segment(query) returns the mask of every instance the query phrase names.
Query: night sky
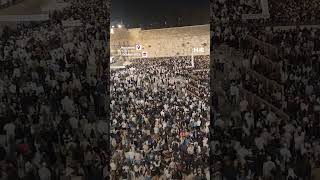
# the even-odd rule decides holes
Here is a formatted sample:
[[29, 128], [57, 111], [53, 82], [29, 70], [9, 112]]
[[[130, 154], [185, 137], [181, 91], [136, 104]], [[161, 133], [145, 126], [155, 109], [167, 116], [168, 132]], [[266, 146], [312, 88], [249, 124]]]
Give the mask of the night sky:
[[[130, 27], [140, 27], [140, 25], [144, 28], [156, 27], [157, 26], [161, 27], [165, 26], [169, 27], [178, 26], [208, 24], [209, 22], [209, 0], [111, 0], [111, 23], [117, 23], [122, 21], [125, 26]], [[164, 23], [166, 20], [166, 26]]]

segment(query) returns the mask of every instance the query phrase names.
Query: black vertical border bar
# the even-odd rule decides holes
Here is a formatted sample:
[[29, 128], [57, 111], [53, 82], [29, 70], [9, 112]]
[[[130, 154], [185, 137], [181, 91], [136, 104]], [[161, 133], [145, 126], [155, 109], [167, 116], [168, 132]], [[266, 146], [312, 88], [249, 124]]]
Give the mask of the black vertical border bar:
[[[212, 8], [213, 1], [214, 0], [209, 0], [209, 7], [210, 25], [210, 60], [209, 65], [210, 63], [209, 78], [209, 91], [210, 93], [209, 98], [210, 116], [210, 120], [209, 139], [208, 137], [209, 144], [211, 144], [211, 142], [213, 139], [213, 134], [214, 128], [213, 130], [214, 118], [214, 113], [213, 100], [214, 96], [213, 87], [214, 86], [213, 82], [215, 74], [214, 65], [214, 53], [213, 55], [214, 44], [212, 36], [213, 30]], [[213, 163], [213, 156], [212, 158], [211, 153], [212, 155], [210, 145], [209, 146], [209, 165], [210, 179], [212, 179], [213, 175], [213, 171], [212, 167]]]
[[109, 173], [110, 171], [110, 160], [112, 155], [111, 152], [110, 134], [111, 122], [111, 118], [110, 101], [111, 97], [110, 96], [110, 33], [111, 9], [111, 4], [112, 6], [111, 0], [106, 0], [109, 8], [107, 11], [109, 19], [108, 20], [108, 27], [104, 27], [106, 28], [106, 32], [105, 36], [107, 44], [106, 47], [106, 54], [107, 68], [105, 73], [107, 73], [107, 79], [106, 96], [107, 101], [106, 103], [107, 107], [106, 108], [107, 116], [106, 120], [108, 125], [108, 135], [107, 139], [108, 147], [108, 158], [106, 163], [107, 163], [109, 168], [108, 171]]

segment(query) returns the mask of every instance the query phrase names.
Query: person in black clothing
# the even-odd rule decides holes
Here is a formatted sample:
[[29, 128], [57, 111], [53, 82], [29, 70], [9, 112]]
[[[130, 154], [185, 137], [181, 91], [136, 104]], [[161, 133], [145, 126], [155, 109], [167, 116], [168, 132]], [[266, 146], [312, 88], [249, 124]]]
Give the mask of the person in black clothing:
[[234, 166], [233, 165], [231, 160], [227, 159], [224, 162], [224, 163], [222, 167], [222, 176], [227, 180], [237, 180], [237, 172]]

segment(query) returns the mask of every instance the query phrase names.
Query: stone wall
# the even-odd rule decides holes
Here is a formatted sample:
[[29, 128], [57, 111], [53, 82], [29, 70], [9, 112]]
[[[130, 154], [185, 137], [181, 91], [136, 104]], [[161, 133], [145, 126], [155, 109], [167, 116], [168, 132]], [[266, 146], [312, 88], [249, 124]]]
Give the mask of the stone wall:
[[135, 47], [136, 43], [142, 45], [142, 50], [139, 51], [135, 50], [130, 50], [130, 54], [138, 54], [146, 51], [148, 57], [166, 57], [179, 56], [202, 55], [210, 55], [210, 25], [198, 25], [196, 26], [190, 26], [170, 28], [157, 29], [147, 30], [141, 30], [140, 28], [130, 29], [114, 29], [114, 33], [110, 36], [111, 50], [112, 56], [118, 56], [120, 47]]

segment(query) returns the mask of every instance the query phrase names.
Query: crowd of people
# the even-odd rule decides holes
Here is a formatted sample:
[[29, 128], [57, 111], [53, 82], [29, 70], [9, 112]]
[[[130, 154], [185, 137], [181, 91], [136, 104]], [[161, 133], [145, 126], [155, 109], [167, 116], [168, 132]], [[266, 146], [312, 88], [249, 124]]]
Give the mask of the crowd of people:
[[[208, 94], [195, 93], [191, 93], [186, 87], [191, 78], [189, 75], [196, 71], [196, 67], [200, 68], [205, 67], [209, 57], [201, 57], [207, 61], [196, 62], [192, 67], [191, 57], [170, 57], [168, 58], [148, 58], [135, 60], [132, 64], [124, 69], [118, 70], [111, 72], [111, 118], [112, 122], [111, 133], [111, 143], [113, 154], [111, 158], [111, 179], [152, 179], [156, 178], [167, 179], [210, 179], [209, 175], [208, 160], [209, 155], [208, 136], [210, 123], [209, 118], [209, 104], [200, 96], [208, 98]], [[200, 80], [194, 76], [193, 82], [200, 84]], [[208, 80], [208, 75], [202, 73], [200, 77], [204, 78]]]
[[[236, 5], [231, 1], [211, 1], [211, 7], [213, 16], [212, 27], [212, 41], [215, 48], [212, 53], [215, 59], [214, 72], [224, 74], [221, 87], [213, 83], [212, 103], [214, 112], [212, 116], [213, 121], [210, 133], [211, 178], [216, 179], [223, 179], [231, 180], [240, 179], [245, 180], [258, 179], [277, 180], [288, 179], [292, 180], [305, 179], [315, 180], [320, 178], [319, 174], [320, 170], [319, 147], [320, 138], [319, 129], [320, 82], [319, 75], [319, 61], [317, 53], [319, 49], [319, 31], [314, 28], [303, 28], [297, 27], [290, 30], [276, 30], [271, 27], [271, 31], [266, 31], [265, 24], [286, 25], [296, 26], [298, 22], [302, 25], [315, 20], [319, 2], [311, 1], [269, 1], [269, 9], [271, 18], [267, 20], [255, 20], [249, 25], [241, 20], [239, 9], [239, 5]], [[232, 110], [229, 114], [223, 112], [221, 98], [225, 99], [230, 105]], [[220, 58], [214, 50], [223, 49], [221, 45], [229, 47], [229, 51], [224, 50]], [[279, 52], [271, 55], [266, 50], [266, 44]], [[260, 43], [250, 41], [249, 36], [255, 37]], [[217, 89], [225, 91], [219, 94]], [[272, 68], [266, 65], [272, 64]]]
[[[279, 106], [276, 102], [282, 102], [282, 96], [281, 92], [269, 92], [262, 82], [251, 77], [234, 64], [230, 64], [230, 68], [224, 68], [224, 72], [228, 73], [223, 87], [226, 87], [226, 93], [231, 99], [225, 98], [235, 107], [228, 117], [219, 115], [225, 110], [213, 107], [215, 111], [213, 118], [213, 126], [210, 145], [211, 154], [210, 154], [213, 166], [211, 167], [212, 177], [218, 178], [222, 176], [227, 179], [283, 179], [283, 177], [294, 178], [310, 178], [319, 171], [319, 163], [318, 152], [319, 134], [318, 127], [319, 113], [314, 109], [314, 105], [319, 105], [315, 95], [319, 93], [316, 89], [308, 88], [309, 97], [304, 88], [298, 89], [285, 89], [285, 97], [291, 97], [292, 93], [297, 93], [301, 95], [287, 100], [287, 106]], [[286, 112], [291, 115], [289, 119], [284, 118], [268, 107], [269, 105], [264, 103], [266, 101], [271, 104]], [[249, 101], [255, 94], [265, 101], [250, 102]], [[242, 92], [242, 88], [251, 92], [248, 97]], [[215, 102], [214, 105], [219, 107], [219, 103]], [[318, 175], [313, 178], [317, 179]]]
[[[279, 58], [282, 58], [282, 65], [277, 69], [280, 73], [280, 81], [278, 81], [283, 87], [285, 89], [283, 103], [282, 107], [290, 114], [295, 114], [296, 108], [296, 103], [303, 103], [301, 101], [307, 101], [313, 110], [313, 106], [319, 104], [315, 102], [318, 98], [319, 81], [317, 77], [319, 76], [319, 57], [317, 53], [319, 49], [319, 31], [316, 29], [298, 29], [286, 30], [266, 33], [259, 36], [260, 38], [280, 49], [279, 54]], [[266, 38], [261, 38], [263, 35]]]
[[[259, 20], [255, 20], [243, 22], [242, 15], [247, 12], [242, 11], [245, 5], [239, 5], [239, 1], [229, 0], [224, 0], [218, 1], [210, 0], [211, 29], [211, 43], [212, 41], [211, 50], [213, 50], [217, 45], [226, 44], [235, 48], [239, 46], [246, 46], [246, 43], [242, 44], [239, 44], [239, 39], [243, 40], [243, 43], [245, 39], [254, 24], [258, 25], [264, 22]], [[253, 27], [256, 28], [258, 27]]]
[[0, 3], [0, 10], [2, 8], [6, 8], [19, 2], [21, 2], [21, 0], [1, 0]]
[[310, 57], [316, 52], [320, 50], [320, 40], [319, 36], [320, 32], [319, 29], [310, 27], [308, 28], [304, 26], [298, 27], [291, 29], [279, 29], [273, 30], [266, 32], [257, 32], [253, 34], [260, 40], [273, 45], [279, 49], [279, 53], [285, 58], [288, 59], [290, 64], [299, 64], [308, 63]]
[[[62, 10], [51, 12], [49, 21], [25, 24], [20, 24], [16, 29], [4, 28], [0, 42], [0, 116], [1, 120], [0, 125], [1, 138], [0, 149], [0, 179], [7, 180], [54, 180], [78, 177], [85, 179], [108, 179], [109, 166], [108, 111], [109, 105], [108, 98], [108, 40], [109, 14], [110, 5], [108, 1], [86, 0], [72, 0], [69, 7]], [[81, 24], [76, 27], [65, 25], [61, 21], [67, 21], [80, 20]]]
[[297, 0], [293, 1], [287, 0], [283, 0], [279, 1], [275, 0], [270, 0], [269, 3], [269, 9], [271, 18], [270, 21], [274, 23], [285, 25], [298, 24], [318, 23], [318, 21], [317, 17], [319, 17], [320, 4], [319, 1], [315, 0]]
[[210, 60], [210, 56], [194, 56], [194, 67], [195, 65], [194, 69], [209, 69]]

